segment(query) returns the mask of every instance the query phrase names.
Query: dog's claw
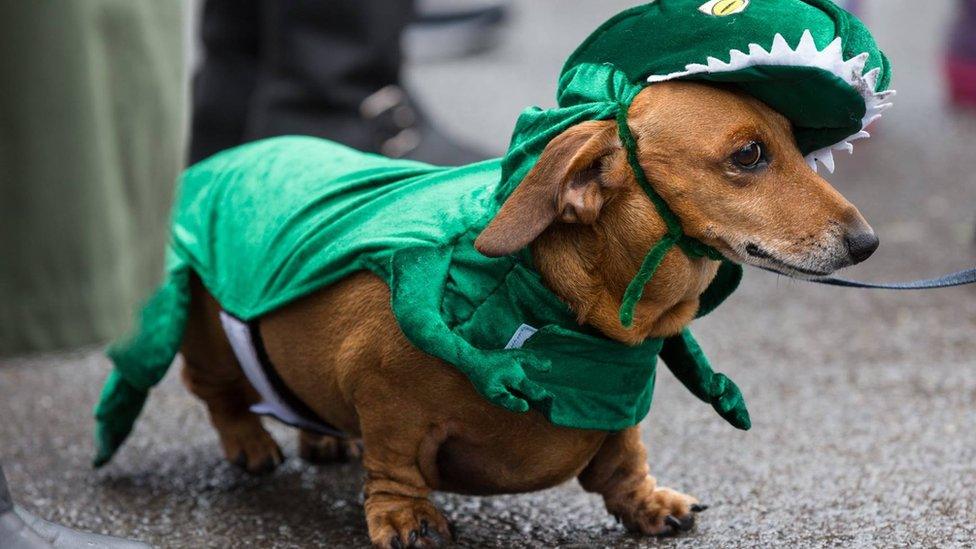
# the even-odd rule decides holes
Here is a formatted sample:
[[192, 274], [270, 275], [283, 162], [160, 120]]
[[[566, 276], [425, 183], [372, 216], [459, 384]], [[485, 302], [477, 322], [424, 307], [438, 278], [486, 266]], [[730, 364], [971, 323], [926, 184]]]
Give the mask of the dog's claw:
[[672, 515], [668, 515], [665, 519], [665, 523], [675, 531], [684, 532], [690, 531], [694, 525], [694, 517], [693, 515], [680, 519]]
[[[376, 498], [383, 504], [381, 513], [377, 513], [373, 509], [373, 514], [367, 518], [368, 527], [372, 530], [370, 538], [374, 546], [386, 549], [415, 549], [441, 547], [451, 545], [451, 538], [453, 531], [449, 522], [427, 499], [381, 495], [369, 497]], [[371, 509], [368, 502], [366, 508]]]
[[665, 519], [665, 523], [672, 528], [676, 530], [680, 530], [682, 525], [680, 521], [675, 517], [669, 514]]
[[710, 506], [705, 504], [695, 504], [690, 507], [692, 512], [697, 513], [703, 512], [709, 509]]

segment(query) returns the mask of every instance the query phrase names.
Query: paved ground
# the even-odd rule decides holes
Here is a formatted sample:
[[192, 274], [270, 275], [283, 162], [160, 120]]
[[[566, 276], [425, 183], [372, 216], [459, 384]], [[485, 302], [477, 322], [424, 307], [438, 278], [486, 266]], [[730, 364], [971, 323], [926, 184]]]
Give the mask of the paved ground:
[[[755, 428], [748, 434], [736, 433], [684, 391], [667, 373], [662, 373], [654, 407], [645, 427], [653, 471], [663, 483], [695, 494], [712, 505], [693, 534], [673, 540], [642, 540], [625, 535], [604, 513], [600, 502], [572, 484], [538, 494], [497, 498], [437, 497], [468, 545], [505, 547], [678, 546], [973, 546], [976, 533], [976, 290], [961, 289], [913, 295], [825, 289], [751, 271], [743, 290], [697, 330], [717, 366], [739, 382], [750, 403]], [[316, 469], [293, 457], [273, 477], [255, 481], [220, 461], [216, 440], [200, 405], [189, 397], [172, 375], [153, 396], [135, 435], [113, 464], [97, 474], [87, 466], [91, 455], [89, 412], [109, 364], [92, 350], [72, 354], [0, 361], [0, 455], [17, 499], [44, 518], [103, 533], [130, 535], [162, 547], [337, 547], [361, 545], [366, 537], [358, 501], [361, 470], [357, 465]], [[876, 257], [853, 275], [876, 279], [904, 279], [976, 264], [972, 235], [976, 205], [976, 118], [945, 111], [940, 105], [937, 39], [950, 2], [873, 1], [872, 19], [895, 64], [898, 103], [874, 139], [852, 159], [842, 159], [834, 181], [874, 224], [885, 243]], [[497, 151], [503, 148], [514, 116], [526, 103], [550, 104], [555, 73], [568, 50], [605, 16], [628, 3], [622, 1], [536, 0], [520, 2], [522, 17], [506, 47], [484, 59], [414, 68], [410, 74], [435, 114], [460, 135]], [[292, 433], [276, 429], [288, 455], [296, 455]]]

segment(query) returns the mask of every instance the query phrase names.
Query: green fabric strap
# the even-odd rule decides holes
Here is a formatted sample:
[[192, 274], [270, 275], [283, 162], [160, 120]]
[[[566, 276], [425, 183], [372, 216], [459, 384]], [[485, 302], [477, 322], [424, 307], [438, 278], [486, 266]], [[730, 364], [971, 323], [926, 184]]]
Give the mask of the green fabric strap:
[[622, 324], [628, 328], [632, 327], [636, 305], [642, 297], [646, 285], [653, 277], [668, 252], [673, 248], [677, 241], [672, 235], [668, 234], [647, 254], [640, 269], [626, 290], [619, 313]]
[[667, 235], [674, 240], [675, 244], [683, 235], [683, 231], [679, 220], [664, 200], [653, 188], [650, 184], [642, 167], [639, 162], [637, 141], [630, 128], [628, 120], [629, 105], [621, 104], [617, 116], [617, 122], [621, 141], [627, 152], [630, 165], [638, 182], [654, 205], [658, 213], [667, 226]]
[[723, 260], [723, 256], [716, 250], [697, 240], [685, 235], [678, 218], [665, 201], [650, 184], [642, 167], [639, 162], [636, 139], [629, 127], [628, 119], [629, 105], [621, 104], [617, 116], [620, 139], [627, 152], [629, 163], [638, 182], [653, 204], [659, 215], [667, 226], [667, 232], [660, 242], [651, 249], [645, 258], [639, 271], [629, 285], [624, 295], [619, 314], [622, 325], [629, 329], [632, 325], [636, 305], [642, 297], [645, 288], [655, 274], [669, 251], [677, 244], [689, 258], [707, 258], [717, 261]]

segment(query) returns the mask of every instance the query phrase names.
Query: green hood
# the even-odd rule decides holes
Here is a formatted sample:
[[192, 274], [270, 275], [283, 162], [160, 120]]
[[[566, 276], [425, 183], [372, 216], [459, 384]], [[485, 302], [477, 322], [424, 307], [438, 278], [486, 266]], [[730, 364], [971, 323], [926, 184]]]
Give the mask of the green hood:
[[612, 119], [647, 85], [668, 80], [691, 79], [733, 83], [792, 120], [799, 146], [814, 169], [818, 160], [833, 171], [833, 150], [853, 151], [852, 141], [869, 136], [865, 130], [889, 105], [890, 64], [865, 26], [856, 17], [826, 0], [660, 0], [622, 12], [601, 26], [570, 56], [560, 76], [557, 109], [529, 109], [520, 116], [504, 166], [503, 184], [498, 195], [502, 200], [517, 186], [535, 164], [548, 142], [568, 128], [583, 121]]

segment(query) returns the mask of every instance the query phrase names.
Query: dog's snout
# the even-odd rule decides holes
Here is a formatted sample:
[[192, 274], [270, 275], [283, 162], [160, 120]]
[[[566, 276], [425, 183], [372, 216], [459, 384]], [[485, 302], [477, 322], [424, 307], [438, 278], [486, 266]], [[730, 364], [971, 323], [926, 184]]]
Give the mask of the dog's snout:
[[874, 231], [869, 228], [846, 233], [845, 242], [854, 265], [859, 264], [872, 256], [879, 246], [880, 242]]

